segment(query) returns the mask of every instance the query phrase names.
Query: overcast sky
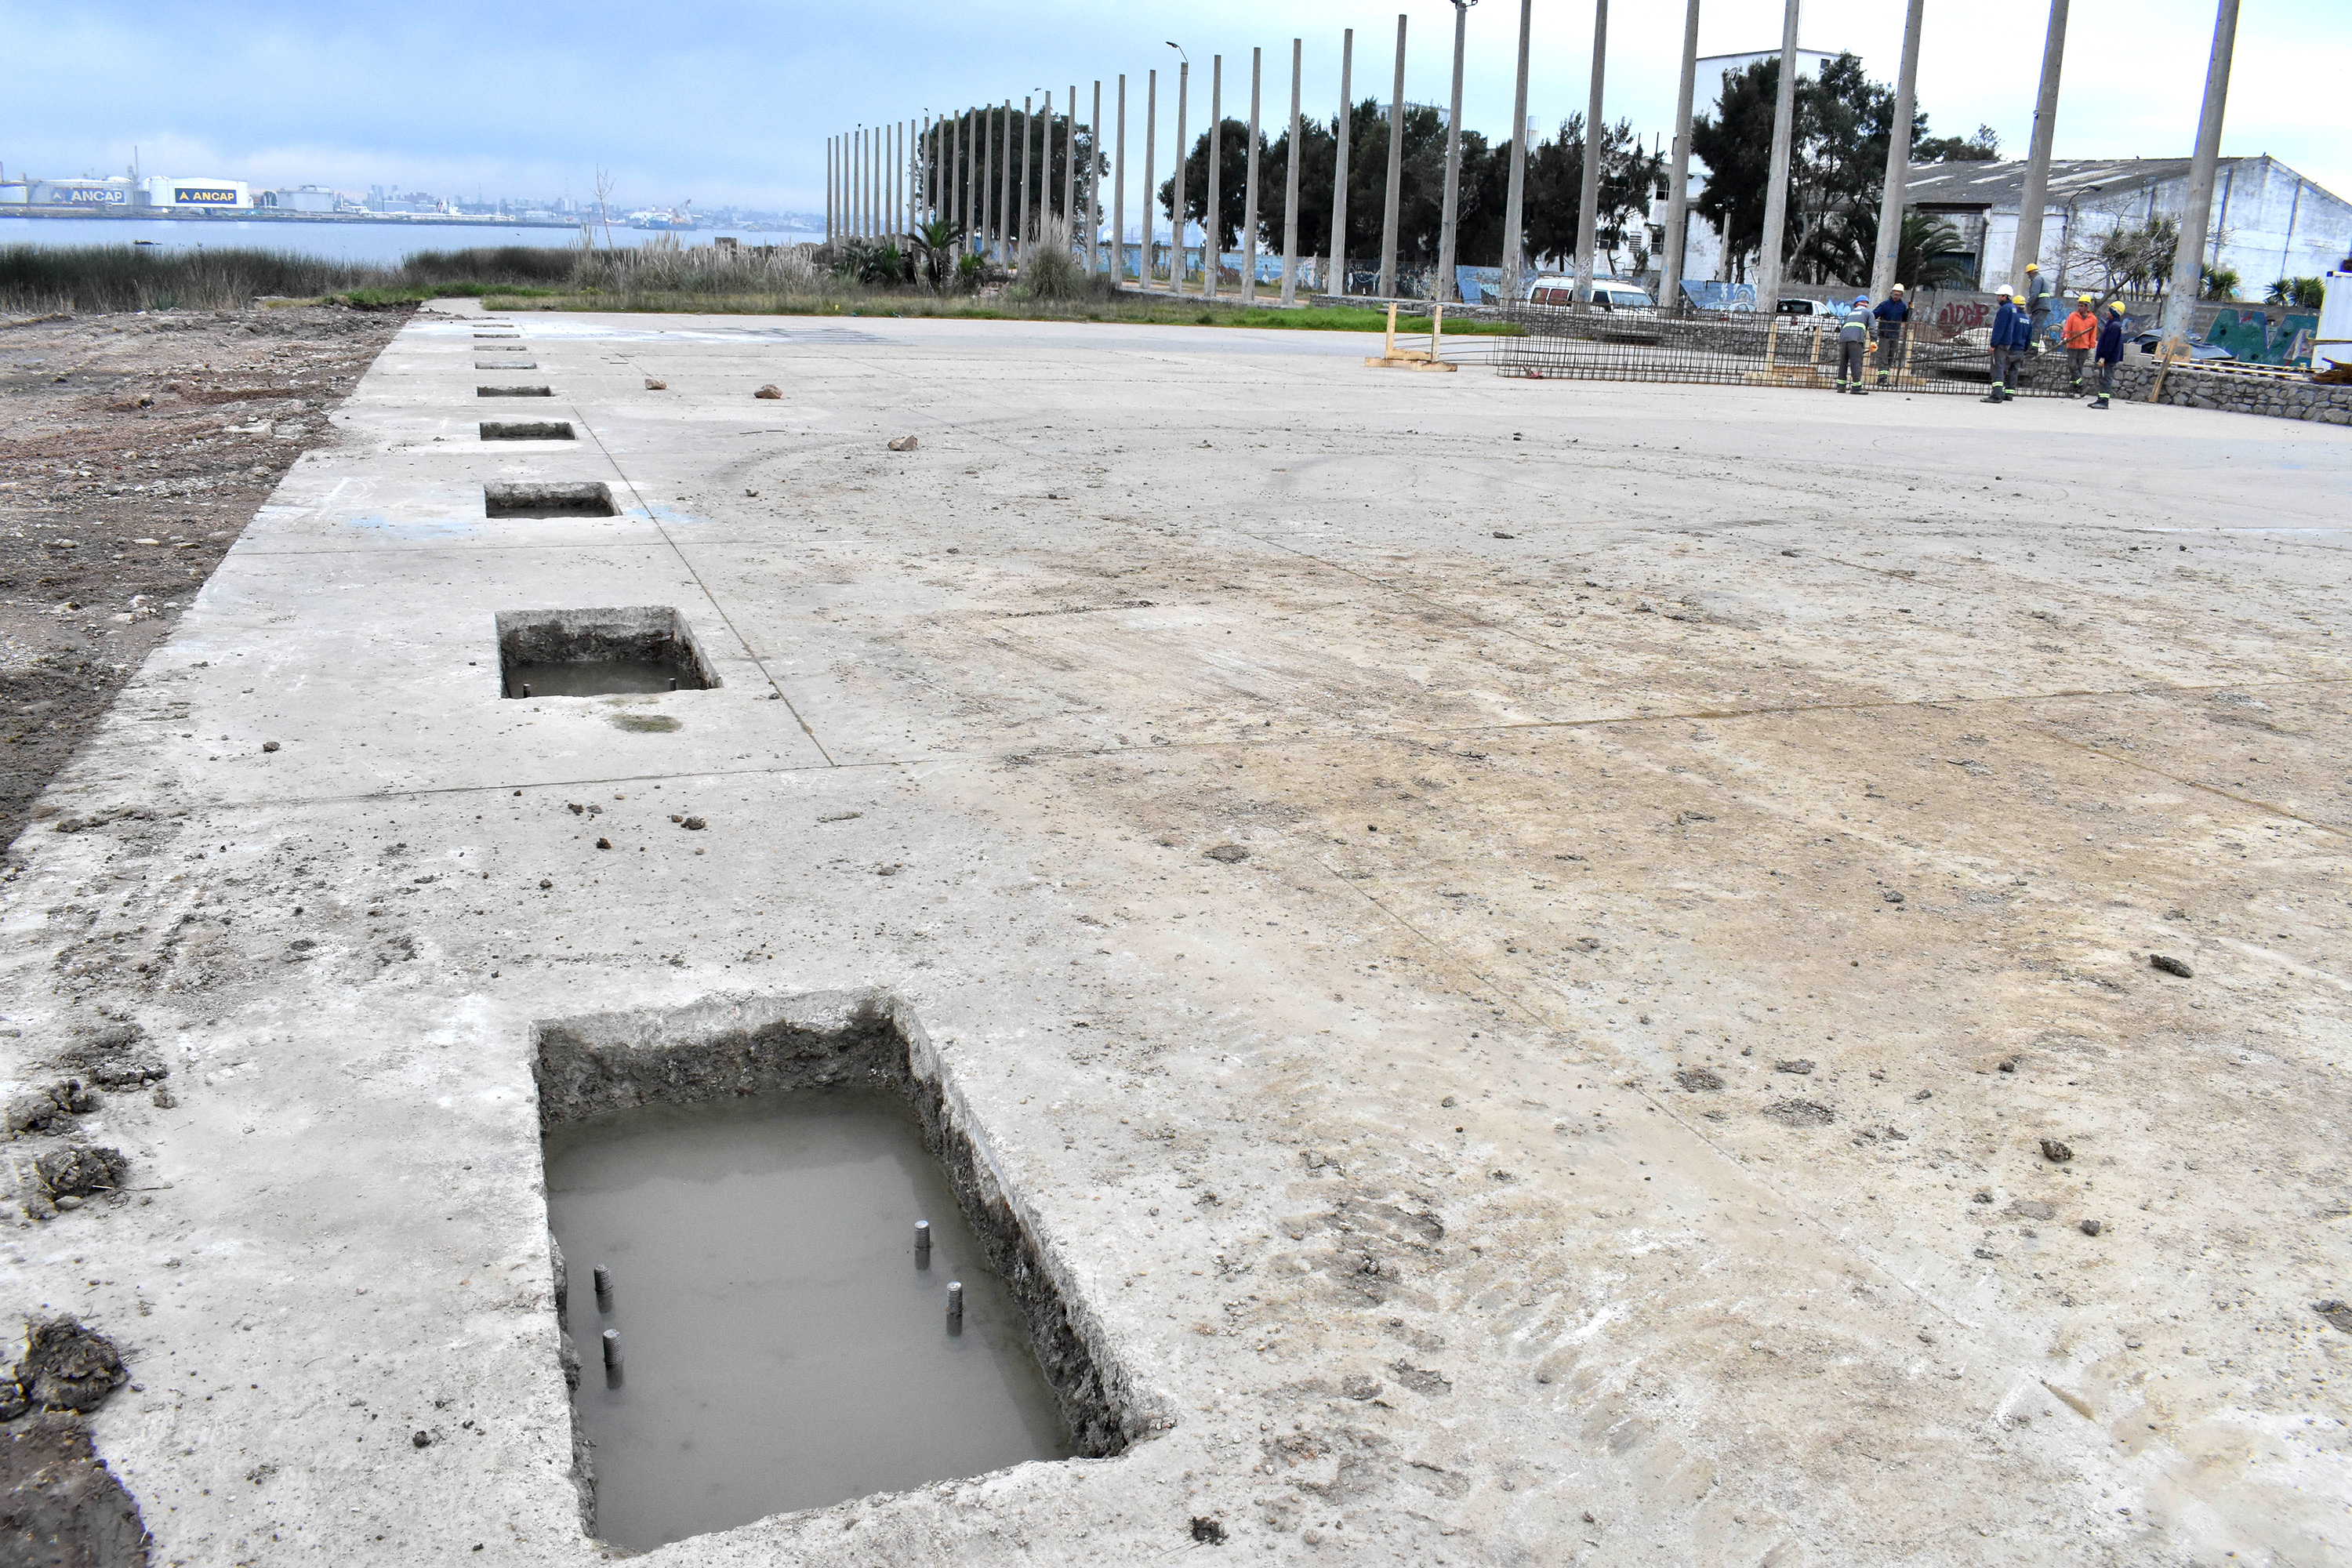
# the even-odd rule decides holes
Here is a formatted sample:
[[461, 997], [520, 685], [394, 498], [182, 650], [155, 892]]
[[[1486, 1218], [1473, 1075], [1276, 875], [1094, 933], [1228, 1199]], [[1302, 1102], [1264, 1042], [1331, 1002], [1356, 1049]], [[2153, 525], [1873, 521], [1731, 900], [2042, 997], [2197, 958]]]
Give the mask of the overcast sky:
[[[137, 153], [143, 171], [362, 189], [377, 183], [452, 192], [585, 196], [602, 165], [629, 201], [822, 208], [823, 139], [832, 131], [982, 101], [1091, 81], [1129, 76], [1130, 154], [1139, 176], [1143, 72], [1174, 66], [1173, 37], [1195, 62], [1192, 124], [1203, 122], [1210, 57], [1225, 55], [1227, 113], [1246, 116], [1249, 48], [1266, 51], [1265, 121], [1286, 118], [1288, 41], [1302, 37], [1309, 110], [1333, 111], [1342, 27], [1356, 27], [1356, 96], [1387, 95], [1397, 9], [1334, 0], [1192, 0], [1181, 6], [968, 0], [955, 5], [584, 0], [346, 6], [298, 0], [78, 0], [70, 5], [10, 5], [5, 33], [15, 68], [0, 102], [0, 162], [12, 175], [119, 172]], [[2074, 0], [2056, 150], [2060, 157], [2184, 155], [2190, 151], [2212, 24], [2213, 0]], [[2340, 111], [2352, 70], [2352, 5], [2340, 0], [2252, 0], [2241, 20], [2224, 153], [2273, 154], [2338, 194], [2352, 197], [2352, 143]], [[1990, 124], [2021, 156], [2029, 135], [2048, 0], [1929, 0], [1918, 100], [1939, 134]], [[1683, 7], [1621, 2], [1612, 14], [1607, 115], [1670, 135]], [[1546, 127], [1584, 105], [1591, 32], [1591, 0], [1536, 0], [1530, 112]], [[1487, 0], [1470, 11], [1465, 122], [1499, 139], [1508, 132], [1517, 5]], [[1855, 50], [1873, 77], [1892, 82], [1899, 52], [1902, 0], [1811, 0], [1801, 39], [1807, 49]], [[1446, 0], [1409, 0], [1408, 98], [1444, 101], [1453, 11]], [[1702, 54], [1777, 47], [1781, 8], [1767, 0], [1703, 0]]]

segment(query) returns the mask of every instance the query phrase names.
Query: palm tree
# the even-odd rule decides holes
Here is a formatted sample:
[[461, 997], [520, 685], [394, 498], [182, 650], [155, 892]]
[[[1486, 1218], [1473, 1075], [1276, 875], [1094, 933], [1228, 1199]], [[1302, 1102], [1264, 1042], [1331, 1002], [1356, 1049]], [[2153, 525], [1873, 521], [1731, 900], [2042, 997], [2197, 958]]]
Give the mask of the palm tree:
[[1896, 278], [1914, 289], [1969, 281], [1971, 271], [1969, 256], [1961, 247], [1961, 234], [1952, 223], [1931, 215], [1906, 213], [1902, 219], [1895, 269]]

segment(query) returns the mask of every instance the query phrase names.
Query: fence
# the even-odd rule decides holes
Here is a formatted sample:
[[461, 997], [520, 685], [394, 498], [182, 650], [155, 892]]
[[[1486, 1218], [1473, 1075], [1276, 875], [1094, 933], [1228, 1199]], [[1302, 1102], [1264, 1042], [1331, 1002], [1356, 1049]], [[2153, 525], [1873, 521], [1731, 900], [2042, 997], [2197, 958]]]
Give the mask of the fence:
[[[1495, 357], [1499, 374], [1533, 379], [1567, 379], [1830, 388], [1839, 377], [1839, 322], [1832, 317], [1766, 317], [1750, 312], [1707, 314], [1602, 310], [1520, 302], [1503, 306], [1498, 314], [1522, 328], [1525, 335], [1497, 339]], [[1864, 377], [1874, 388], [1921, 394], [1985, 394], [1990, 383], [1990, 331], [1982, 328], [1955, 329], [1914, 321], [1895, 342], [1884, 346], [1874, 333]], [[2053, 351], [2025, 359], [2016, 383], [2021, 395], [2074, 396], [2065, 355]]]

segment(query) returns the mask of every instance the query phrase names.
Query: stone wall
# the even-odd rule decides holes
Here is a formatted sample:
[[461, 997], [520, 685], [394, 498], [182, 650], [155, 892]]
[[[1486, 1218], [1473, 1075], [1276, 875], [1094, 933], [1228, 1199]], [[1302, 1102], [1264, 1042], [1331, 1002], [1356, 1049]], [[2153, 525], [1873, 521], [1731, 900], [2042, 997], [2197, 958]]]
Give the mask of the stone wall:
[[[2352, 426], [2352, 385], [2315, 384], [2305, 377], [2192, 369], [2176, 364], [2165, 378], [2160, 400], [2163, 404]], [[2158, 363], [2153, 356], [2128, 354], [2118, 369], [2116, 395], [2120, 401], [2146, 401]]]

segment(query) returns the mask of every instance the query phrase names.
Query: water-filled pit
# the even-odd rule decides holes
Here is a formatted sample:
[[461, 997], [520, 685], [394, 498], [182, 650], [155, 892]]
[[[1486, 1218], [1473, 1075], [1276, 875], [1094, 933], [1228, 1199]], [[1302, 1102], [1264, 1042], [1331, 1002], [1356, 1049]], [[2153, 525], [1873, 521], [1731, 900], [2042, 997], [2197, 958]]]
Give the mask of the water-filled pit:
[[541, 1021], [532, 1034], [562, 1367], [572, 1390], [574, 1475], [588, 1533], [634, 1550], [767, 1516], [1036, 1460], [1118, 1455], [1132, 1439], [1171, 1425], [1151, 1399], [1139, 1400], [1032, 1231], [1027, 1209], [995, 1170], [937, 1052], [904, 1005], [879, 993], [719, 996], [682, 1008]]
[[[993, 1273], [903, 1101], [873, 1089], [834, 1088], [694, 1107], [652, 1106], [550, 1131], [545, 1146], [550, 1224], [570, 1268], [569, 1326], [586, 1360], [574, 1402], [581, 1430], [594, 1448], [599, 1538], [637, 1551], [756, 1518], [1072, 1454], [1071, 1436], [1031, 1351], [1018, 1309]], [[608, 1375], [597, 1345], [604, 1330], [616, 1331], [621, 1369]], [[609, 1270], [609, 1311], [590, 1285], [597, 1266]], [[949, 1321], [949, 1283], [961, 1284], [961, 1321]], [[932, 1239], [926, 1254], [915, 1242], [919, 1219]]]
[[545, 385], [517, 385], [504, 386], [477, 385], [477, 395], [483, 397], [521, 396], [535, 397], [551, 397], [551, 388]]
[[571, 610], [502, 612], [496, 617], [502, 696], [510, 699], [593, 696], [709, 689], [721, 684], [682, 615], [669, 606], [627, 606]]

